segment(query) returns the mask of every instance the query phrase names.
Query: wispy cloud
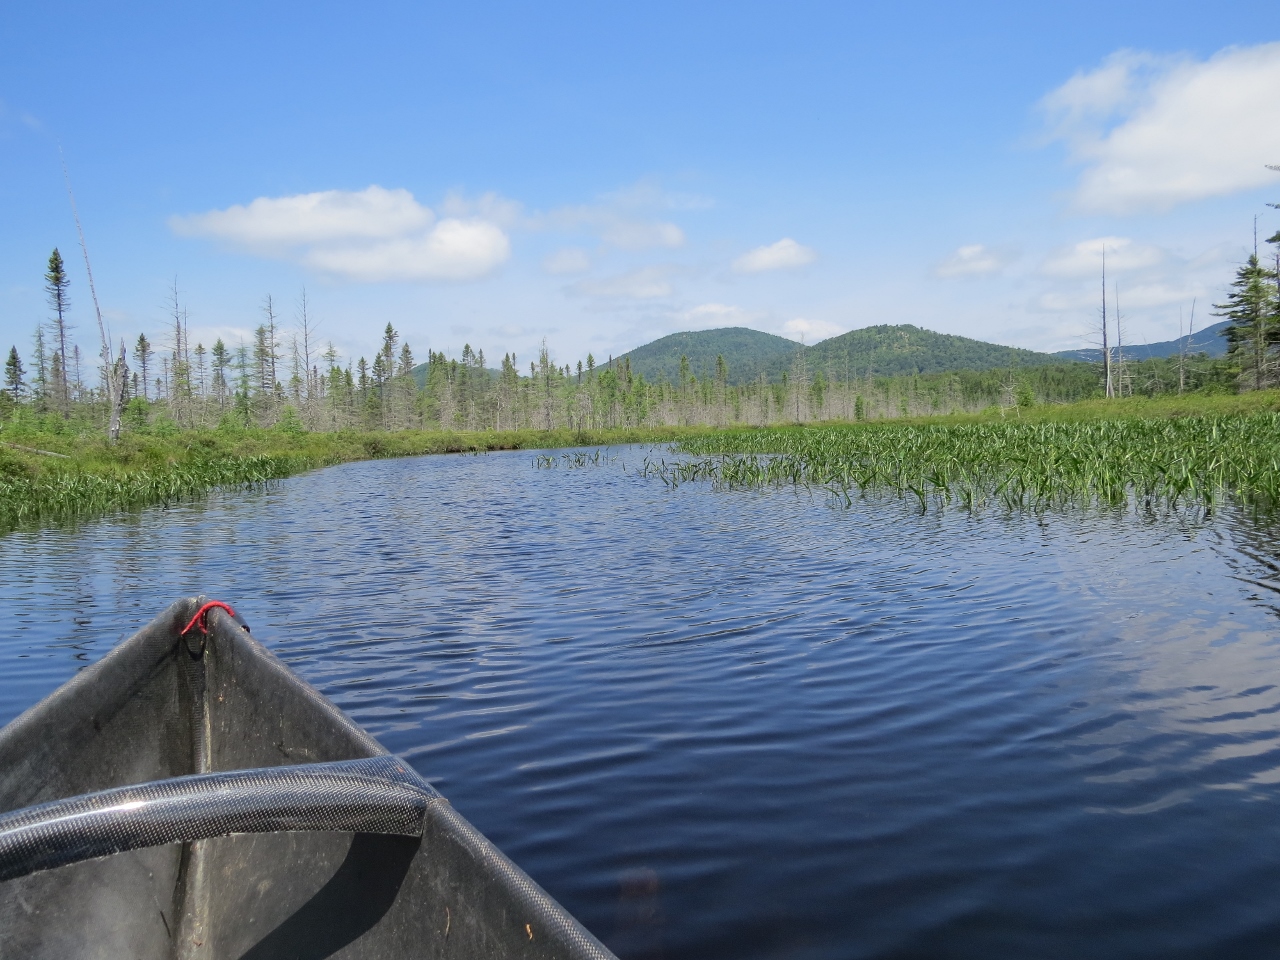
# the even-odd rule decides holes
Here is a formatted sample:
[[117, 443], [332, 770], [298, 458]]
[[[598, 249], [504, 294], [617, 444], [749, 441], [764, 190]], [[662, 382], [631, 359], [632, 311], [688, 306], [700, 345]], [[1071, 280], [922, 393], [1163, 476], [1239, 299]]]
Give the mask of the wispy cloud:
[[543, 269], [548, 273], [554, 275], [567, 275], [583, 273], [590, 269], [591, 263], [587, 252], [579, 248], [570, 247], [558, 250], [547, 256], [543, 262]]
[[1041, 265], [1041, 272], [1050, 276], [1072, 278], [1099, 277], [1102, 271], [1104, 256], [1108, 270], [1114, 275], [1118, 272], [1140, 270], [1157, 266], [1166, 259], [1166, 253], [1157, 246], [1139, 243], [1125, 237], [1107, 236], [1088, 239], [1052, 252]]
[[793, 339], [804, 340], [807, 344], [812, 344], [844, 332], [842, 327], [829, 321], [794, 318], [786, 322], [783, 326], [784, 334]]
[[566, 291], [572, 295], [603, 299], [651, 300], [667, 297], [674, 292], [668, 277], [669, 270], [662, 266], [648, 266], [617, 276], [596, 280], [582, 280], [570, 286]]
[[533, 228], [563, 231], [583, 231], [593, 234], [606, 246], [633, 251], [659, 248], [672, 249], [685, 245], [686, 237], [682, 227], [666, 218], [670, 212], [704, 209], [711, 203], [703, 198], [670, 194], [653, 181], [644, 180], [624, 189], [603, 195], [592, 203], [559, 207], [530, 218], [529, 223]]
[[700, 304], [681, 312], [674, 317], [681, 329], [710, 329], [734, 326], [744, 326], [759, 322], [763, 315], [746, 310], [739, 306], [713, 302]]
[[801, 267], [810, 263], [817, 259], [817, 253], [811, 248], [802, 245], [790, 238], [784, 238], [772, 244], [755, 248], [739, 257], [733, 262], [733, 268], [736, 272], [750, 274]]
[[[419, 203], [407, 189], [390, 190], [374, 185], [360, 191], [327, 191], [276, 198], [260, 197], [249, 203], [193, 215], [171, 217], [170, 226], [178, 235], [210, 238], [251, 254], [294, 261], [328, 274], [360, 281], [415, 280], [471, 280], [484, 276], [508, 259], [511, 245], [503, 228], [483, 215], [508, 215], [511, 207], [500, 207], [497, 197], [482, 198], [469, 217], [452, 216], [437, 220], [433, 210]], [[463, 201], [453, 200], [454, 210]]]
[[1086, 210], [1118, 214], [1167, 209], [1184, 202], [1230, 194], [1262, 186], [1275, 178], [1265, 167], [1280, 155], [1280, 41], [1256, 46], [1226, 48], [1205, 61], [1164, 57], [1128, 50], [1115, 53], [1094, 70], [1077, 74], [1042, 100], [1051, 138], [1066, 142], [1075, 160], [1085, 166], [1076, 191], [1076, 204]]
[[954, 278], [986, 276], [999, 273], [1016, 258], [1016, 254], [1008, 250], [996, 250], [981, 244], [960, 246], [955, 252], [935, 266], [935, 275], [945, 278]]

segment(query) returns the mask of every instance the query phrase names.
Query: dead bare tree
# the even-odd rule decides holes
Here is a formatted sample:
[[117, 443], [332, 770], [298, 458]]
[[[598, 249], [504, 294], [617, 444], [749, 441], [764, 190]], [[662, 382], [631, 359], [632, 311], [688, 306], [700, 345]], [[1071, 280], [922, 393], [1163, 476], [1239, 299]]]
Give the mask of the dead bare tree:
[[113, 358], [109, 332], [104, 321], [97, 296], [84, 234], [75, 201], [64, 155], [61, 163], [86, 268], [87, 278], [101, 340], [102, 373], [106, 388], [109, 414], [107, 434], [110, 442], [115, 442], [119, 438], [128, 372], [125, 346], [122, 339], [118, 358]]
[[1105, 263], [1105, 245], [1102, 250], [1102, 304], [1101, 327], [1102, 349], [1104, 371], [1105, 393], [1106, 398], [1113, 398], [1114, 394], [1108, 333], [1106, 280]]

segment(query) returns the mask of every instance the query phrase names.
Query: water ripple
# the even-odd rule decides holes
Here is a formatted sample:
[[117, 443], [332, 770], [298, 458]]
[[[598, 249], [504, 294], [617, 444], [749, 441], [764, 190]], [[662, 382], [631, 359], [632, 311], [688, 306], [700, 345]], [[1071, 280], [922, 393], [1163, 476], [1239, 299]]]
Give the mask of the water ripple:
[[275, 651], [436, 784], [457, 807], [624, 957], [1199, 957], [1272, 955], [1280, 938], [1280, 721], [1275, 552], [1269, 533], [1223, 519], [1208, 525], [1077, 511], [1064, 518], [921, 516], [907, 504], [858, 499], [848, 511], [793, 491], [719, 492], [689, 485], [672, 492], [620, 468], [539, 471], [523, 453], [352, 464], [295, 478], [272, 490], [120, 516], [71, 531], [22, 532], [0, 540], [0, 593], [8, 618], [0, 648], [0, 720], [9, 720], [179, 596], [202, 591], [231, 600]]

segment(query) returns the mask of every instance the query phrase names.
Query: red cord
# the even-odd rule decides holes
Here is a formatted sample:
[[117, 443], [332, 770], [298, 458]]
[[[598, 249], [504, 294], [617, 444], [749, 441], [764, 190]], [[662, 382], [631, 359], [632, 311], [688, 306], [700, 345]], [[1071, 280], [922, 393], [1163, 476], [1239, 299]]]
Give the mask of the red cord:
[[225, 603], [217, 601], [212, 601], [203, 605], [181, 632], [180, 636], [184, 636], [194, 627], [198, 626], [202, 634], [208, 634], [207, 615], [213, 609], [221, 609], [227, 612], [230, 616], [235, 617], [235, 611]]

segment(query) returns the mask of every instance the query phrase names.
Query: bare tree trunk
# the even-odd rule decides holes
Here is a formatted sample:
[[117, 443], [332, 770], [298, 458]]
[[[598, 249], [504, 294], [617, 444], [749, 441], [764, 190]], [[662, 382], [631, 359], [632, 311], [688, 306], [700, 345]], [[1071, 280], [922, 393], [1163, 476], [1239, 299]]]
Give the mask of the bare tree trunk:
[[1101, 324], [1105, 390], [1105, 396], [1111, 399], [1114, 395], [1108, 338], [1107, 305], [1105, 274], [1105, 246], [1102, 252], [1102, 315]]
[[108, 331], [104, 322], [97, 297], [84, 235], [74, 198], [64, 157], [63, 162], [64, 175], [76, 225], [80, 244], [85, 261], [87, 277], [101, 340], [101, 355], [104, 379], [106, 384], [109, 415], [107, 432], [109, 441], [114, 443], [119, 438], [125, 391], [124, 387], [127, 375], [126, 350], [122, 339], [118, 359], [113, 359]]

